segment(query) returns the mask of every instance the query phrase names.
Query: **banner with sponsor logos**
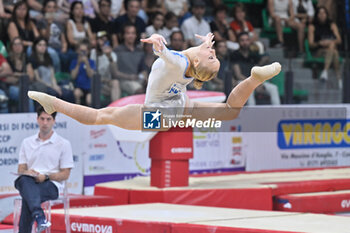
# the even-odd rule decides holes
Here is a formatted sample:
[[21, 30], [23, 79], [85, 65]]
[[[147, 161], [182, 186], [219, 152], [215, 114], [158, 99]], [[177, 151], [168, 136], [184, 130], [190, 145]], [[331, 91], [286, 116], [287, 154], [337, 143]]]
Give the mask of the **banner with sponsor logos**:
[[240, 116], [245, 119], [244, 130], [244, 140], [249, 142], [246, 148], [247, 158], [247, 162], [246, 171], [252, 171], [282, 169], [323, 167], [344, 166], [350, 166], [350, 105], [314, 105], [304, 106], [300, 106], [289, 106], [264, 108], [250, 108], [243, 111]]
[[[190, 169], [192, 173], [199, 173], [216, 171], [220, 172], [225, 171], [246, 170], [250, 171], [297, 168], [336, 166], [350, 166], [350, 130], [349, 115], [350, 105], [335, 105], [329, 106], [311, 105], [305, 106], [273, 106], [251, 107], [244, 108], [236, 120], [224, 122], [220, 131], [213, 129], [195, 129], [193, 135], [193, 146], [194, 158], [190, 160]], [[72, 144], [75, 163], [69, 182], [70, 192], [75, 193], [82, 193], [84, 185], [84, 194], [92, 194], [94, 185], [103, 182], [128, 179], [140, 175], [149, 175], [150, 170], [149, 147], [149, 142], [130, 142], [122, 141], [123, 137], [117, 137], [121, 134], [116, 132], [112, 126], [91, 126], [83, 125], [61, 114], [57, 114], [55, 129], [60, 135], [68, 139]], [[12, 183], [16, 177], [9, 173], [17, 171], [19, 148], [23, 139], [38, 132], [35, 113], [30, 114], [0, 114], [0, 176], [9, 178], [0, 179], [0, 194], [16, 192]]]
[[[39, 131], [36, 121], [36, 113], [29, 113], [27, 114], [0, 114], [0, 176], [3, 177], [0, 181], [0, 194], [10, 193], [14, 193], [18, 191], [14, 188], [14, 180], [18, 177], [12, 174], [17, 172], [18, 164], [18, 156], [21, 144], [24, 138], [31, 136]], [[72, 193], [81, 194], [83, 187], [82, 183], [83, 177], [83, 155], [86, 150], [82, 145], [86, 144], [87, 136], [86, 138], [87, 133], [79, 124], [79, 123], [59, 113], [56, 118], [56, 124], [53, 129], [60, 135], [68, 139], [71, 143], [73, 151], [73, 156], [75, 168], [72, 169], [70, 177], [68, 181], [69, 192]]]
[[119, 141], [118, 138], [115, 138], [112, 130], [110, 130], [111, 126], [101, 125], [103, 126], [88, 126], [87, 135], [88, 133], [88, 153], [85, 157], [84, 164], [84, 194], [92, 194], [94, 186], [97, 183], [119, 180], [129, 179], [141, 175], [149, 175], [150, 165], [150, 160], [148, 157], [148, 152], [149, 142], [131, 142]]

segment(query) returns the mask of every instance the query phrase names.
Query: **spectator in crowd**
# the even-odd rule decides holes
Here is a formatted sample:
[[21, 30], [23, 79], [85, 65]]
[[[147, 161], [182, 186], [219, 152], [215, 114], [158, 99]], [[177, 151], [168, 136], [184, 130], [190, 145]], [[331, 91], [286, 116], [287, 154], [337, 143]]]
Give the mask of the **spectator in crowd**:
[[84, 40], [79, 43], [76, 51], [78, 55], [78, 58], [73, 60], [70, 66], [70, 70], [71, 76], [74, 81], [74, 91], [75, 103], [80, 104], [84, 104], [90, 106], [91, 104], [91, 80], [96, 70], [95, 62], [89, 58], [89, 52], [90, 50], [88, 41]]
[[180, 19], [185, 16], [188, 12], [188, 4], [187, 0], [165, 0], [165, 7], [167, 11], [167, 12], [171, 12], [173, 13]]
[[49, 47], [48, 52], [56, 65], [55, 59], [56, 60], [54, 53], [52, 51], [53, 48], [59, 56], [60, 65], [62, 66], [58, 70], [55, 64], [55, 72], [63, 71], [64, 72], [68, 72], [71, 57], [75, 57], [75, 53], [71, 50], [68, 49], [68, 42], [65, 33], [65, 26], [67, 19], [64, 21], [62, 20], [63, 18], [59, 16], [57, 4], [55, 0], [45, 0], [43, 4], [44, 15], [44, 19], [38, 22], [38, 27], [41, 36], [45, 38], [48, 42]]
[[37, 121], [39, 128], [39, 133], [24, 139], [20, 147], [18, 165], [18, 172], [20, 175], [15, 181], [15, 186], [22, 198], [22, 203], [19, 227], [19, 232], [31, 232], [33, 222], [36, 221], [37, 225], [37, 232], [41, 232], [52, 225], [47, 220], [40, 203], [50, 200], [54, 200], [58, 198], [63, 186], [63, 182], [69, 178], [71, 168], [74, 168], [72, 149], [69, 142], [52, 130], [55, 123], [56, 113], [51, 114], [47, 114], [41, 106], [37, 111]]
[[274, 24], [276, 30], [278, 42], [277, 47], [281, 47], [284, 43], [283, 32], [283, 26], [288, 26], [296, 30], [297, 30], [298, 42], [299, 52], [302, 53], [304, 52], [304, 36], [305, 25], [297, 21], [295, 17], [292, 0], [268, 0], [268, 10], [271, 18]]
[[8, 1], [6, 1], [0, 0], [0, 18], [4, 19], [8, 19], [11, 18], [11, 14], [7, 12], [12, 12], [13, 8], [13, 2], [12, 0]]
[[161, 12], [164, 15], [167, 11], [165, 7], [164, 0], [143, 0], [144, 5], [143, 9], [144, 9], [149, 18], [153, 18], [154, 16], [157, 12]]
[[14, 38], [19, 37], [21, 38], [25, 47], [25, 49], [30, 48], [27, 51], [29, 55], [31, 52], [31, 47], [33, 44], [34, 39], [38, 37], [39, 33], [36, 26], [32, 20], [30, 20], [29, 15], [28, 6], [26, 2], [24, 1], [20, 1], [15, 4], [14, 9], [12, 14], [12, 18], [8, 26], [7, 32], [8, 32], [9, 39], [11, 42]]
[[57, 4], [59, 11], [69, 16], [70, 10], [70, 3], [66, 0], [58, 0], [57, 3]]
[[123, 92], [129, 95], [144, 93], [144, 89], [143, 84], [146, 78], [141, 67], [145, 67], [142, 63], [144, 55], [144, 53], [141, 47], [137, 46], [137, 36], [136, 27], [132, 24], [126, 24], [124, 27], [123, 39], [123, 43], [118, 46], [115, 51], [116, 51], [118, 58], [118, 71], [117, 76], [120, 82], [122, 92]]
[[64, 32], [64, 27], [62, 23], [58, 21], [59, 17], [57, 13], [57, 7], [56, 0], [45, 0], [43, 3], [43, 12], [44, 18], [40, 20], [37, 24], [38, 29], [41, 36], [45, 38], [48, 42], [48, 52], [53, 62], [55, 72], [61, 72], [61, 62], [60, 55], [63, 59], [67, 58], [61, 55], [65, 54], [67, 51], [67, 43]]
[[[234, 78], [231, 65], [230, 56], [231, 52], [229, 51], [227, 47], [227, 43], [224, 41], [218, 41], [214, 44], [217, 58], [220, 62], [220, 68], [217, 75], [218, 79], [216, 80], [223, 80], [219, 82], [217, 86], [219, 86], [218, 90], [223, 91], [224, 91], [227, 96], [229, 95], [232, 90]], [[223, 85], [222, 87], [219, 85]]]
[[[83, 13], [85, 17], [93, 19], [94, 17], [95, 19], [95, 9], [98, 10], [98, 5], [96, 1], [92, 0], [78, 0], [82, 3], [83, 9]], [[71, 4], [75, 2], [77, 0], [68, 0], [68, 3]]]
[[144, 43], [143, 45], [144, 55], [141, 61], [141, 66], [142, 64], [141, 71], [142, 69], [140, 76], [144, 79], [140, 81], [141, 85], [143, 85], [144, 90], [146, 89], [148, 80], [148, 77], [151, 71], [152, 66], [154, 62], [157, 58], [158, 57], [154, 54], [153, 45], [148, 43]]
[[315, 12], [313, 5], [312, 0], [293, 0], [293, 6], [295, 14], [296, 19], [300, 21], [299, 22], [303, 23], [305, 26], [312, 22]]
[[176, 31], [171, 34], [170, 39], [169, 49], [177, 51], [181, 51], [186, 49], [187, 47], [185, 43], [184, 36], [182, 32], [180, 31]]
[[114, 20], [115, 19], [119, 16], [124, 14], [125, 12], [124, 4], [124, 0], [113, 0], [111, 6], [111, 16]]
[[9, 82], [8, 77], [12, 72], [10, 67], [3, 55], [0, 54], [0, 113], [7, 113], [8, 111], [8, 95], [7, 97], [6, 91], [8, 90], [7, 86]]
[[[205, 87], [203, 89], [211, 91], [218, 91], [223, 92], [225, 87], [224, 86], [224, 81], [226, 77], [226, 70], [225, 70], [229, 64], [227, 59], [228, 51], [227, 44], [225, 40], [220, 41], [216, 40], [214, 45], [215, 47], [215, 52], [217, 57], [220, 62], [220, 68], [216, 77], [209, 81], [204, 83], [203, 87]], [[229, 91], [233, 90], [232, 89], [232, 84], [231, 87]], [[221, 61], [222, 59], [223, 63], [222, 65]]]
[[140, 0], [126, 0], [124, 1], [126, 12], [125, 14], [120, 16], [115, 20], [114, 25], [119, 42], [121, 42], [124, 26], [127, 24], [132, 24], [135, 26], [137, 34], [137, 40], [138, 40], [145, 37], [145, 33], [146, 25], [142, 18], [141, 18], [137, 15], [139, 11], [141, 8], [141, 4]]
[[33, 48], [33, 52], [29, 59], [29, 63], [34, 71], [34, 82], [32, 85], [32, 89], [50, 94], [51, 95], [67, 100], [65, 101], [73, 102], [73, 95], [71, 90], [67, 89], [62, 86], [59, 86], [56, 80], [52, 61], [47, 51], [47, 42], [44, 38], [40, 37], [34, 41]]
[[341, 39], [337, 25], [329, 18], [328, 12], [325, 7], [318, 7], [315, 16], [313, 23], [309, 25], [308, 36], [309, 43], [310, 47], [313, 51], [314, 55], [318, 57], [324, 57], [325, 59], [323, 70], [320, 76], [321, 80], [328, 80], [328, 71], [332, 63], [334, 66], [339, 85], [339, 88], [342, 88], [342, 84], [340, 68], [339, 59], [339, 54], [337, 46], [341, 44]]
[[121, 97], [121, 93], [119, 81], [117, 79], [117, 56], [113, 50], [112, 52], [112, 48], [108, 39], [107, 32], [103, 31], [97, 32], [97, 49], [93, 49], [91, 52], [90, 59], [94, 61], [97, 67], [97, 71], [100, 77], [101, 83], [101, 94], [105, 97], [111, 102], [115, 101]]
[[42, 18], [44, 16], [40, 13], [42, 13], [43, 6], [41, 1], [35, 0], [26, 0], [27, 5], [28, 3], [30, 18], [37, 19], [37, 20]]
[[78, 1], [74, 1], [71, 5], [70, 18], [67, 23], [66, 27], [67, 31], [67, 37], [70, 48], [75, 49], [83, 39], [88, 39], [93, 47], [95, 44], [95, 40], [94, 40], [90, 25], [89, 23], [84, 16], [84, 7], [82, 2]]
[[327, 10], [329, 14], [329, 18], [333, 21], [336, 22], [337, 20], [337, 2], [339, 2], [340, 1], [332, 0], [317, 0], [317, 7], [325, 7]]
[[202, 35], [207, 35], [210, 31], [210, 26], [208, 22], [203, 18], [205, 11], [205, 2], [202, 0], [194, 0], [192, 4], [192, 12], [193, 16], [185, 20], [181, 26], [181, 29], [189, 46], [196, 46], [200, 44], [201, 44], [201, 40], [199, 38], [195, 37], [195, 34]]
[[146, 36], [148, 37], [155, 33], [160, 34], [162, 34], [162, 31], [164, 23], [164, 17], [163, 13], [159, 12], [155, 12], [153, 15], [153, 18], [151, 18], [151, 25], [147, 26], [146, 29]]
[[98, 4], [99, 8], [99, 13], [97, 14], [95, 19], [91, 20], [91, 28], [95, 38], [96, 38], [96, 34], [101, 31], [105, 31], [107, 33], [108, 39], [112, 44], [113, 48], [116, 48], [118, 45], [118, 40], [113, 27], [114, 26], [112, 20], [110, 13], [111, 11], [111, 0], [99, 0]]
[[226, 18], [227, 16], [227, 7], [224, 5], [219, 5], [214, 11], [214, 15], [215, 15], [214, 19], [210, 24], [211, 31], [213, 32], [215, 37], [215, 41], [226, 41], [228, 45], [229, 48], [233, 50], [238, 49], [238, 45], [236, 42], [236, 37]]
[[[8, 76], [9, 92], [9, 96], [10, 100], [17, 102], [19, 101], [19, 92], [20, 90], [19, 85], [19, 81], [24, 75], [28, 76], [30, 83], [34, 81], [34, 72], [31, 65], [27, 62], [27, 58], [24, 49], [23, 43], [20, 37], [16, 37], [10, 44], [10, 49], [9, 53], [8, 62], [11, 68], [12, 74]], [[29, 111], [34, 113], [34, 102], [29, 98]]]
[[242, 32], [246, 32], [249, 34], [252, 44], [259, 52], [259, 54], [263, 54], [265, 50], [264, 47], [263, 43], [259, 42], [259, 37], [250, 21], [246, 20], [246, 11], [245, 6], [241, 3], [236, 3], [233, 9], [233, 13], [234, 19], [231, 23], [230, 25], [236, 36]]
[[177, 16], [172, 12], [169, 12], [165, 15], [164, 20], [164, 26], [162, 32], [161, 30], [161, 35], [166, 39], [167, 43], [170, 43], [170, 36], [173, 32], [178, 31], [180, 31], [179, 27], [178, 20]]
[[[0, 88], [0, 113], [8, 113], [8, 98], [5, 92], [5, 91]], [[0, 79], [0, 85], [2, 81]]]
[[[251, 68], [257, 65], [263, 65], [268, 63], [268, 56], [261, 56], [255, 52], [251, 52], [250, 48], [251, 44], [250, 38], [247, 32], [243, 32], [238, 35], [238, 42], [240, 47], [238, 51], [233, 52], [231, 60], [232, 60], [234, 74], [238, 82], [238, 83], [244, 80], [250, 76]], [[263, 92], [265, 91], [269, 93], [271, 100], [272, 105], [280, 105], [280, 99], [277, 86], [268, 82], [265, 82], [257, 88], [255, 92]], [[254, 105], [256, 104], [254, 91], [253, 93], [249, 98], [247, 102], [248, 105]]]

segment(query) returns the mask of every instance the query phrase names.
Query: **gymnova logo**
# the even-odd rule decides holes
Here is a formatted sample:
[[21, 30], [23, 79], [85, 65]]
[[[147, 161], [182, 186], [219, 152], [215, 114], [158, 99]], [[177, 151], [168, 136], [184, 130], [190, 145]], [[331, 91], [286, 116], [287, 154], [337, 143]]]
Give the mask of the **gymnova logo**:
[[279, 122], [278, 127], [278, 147], [282, 149], [315, 148], [350, 147], [350, 120], [340, 119], [321, 119], [319, 120], [284, 120]]
[[186, 128], [190, 127], [195, 128], [221, 128], [222, 124], [222, 120], [217, 120], [214, 118], [209, 118], [206, 120], [201, 120], [193, 118], [185, 118], [188, 116], [180, 115], [162, 115], [162, 111], [156, 110], [158, 111], [143, 111], [143, 129], [147, 130], [168, 129], [174, 127]]
[[80, 232], [97, 233], [113, 233], [112, 226], [110, 225], [102, 225], [86, 223], [81, 223], [73, 222], [71, 225], [71, 230], [75, 232]]

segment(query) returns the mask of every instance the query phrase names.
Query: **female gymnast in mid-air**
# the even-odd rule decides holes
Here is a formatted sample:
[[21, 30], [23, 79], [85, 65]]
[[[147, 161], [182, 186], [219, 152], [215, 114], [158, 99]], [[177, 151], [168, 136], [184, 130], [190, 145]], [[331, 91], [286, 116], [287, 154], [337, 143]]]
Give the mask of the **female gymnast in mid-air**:
[[277, 62], [266, 66], [252, 68], [250, 77], [239, 83], [231, 92], [226, 103], [210, 103], [191, 101], [186, 94], [186, 87], [192, 80], [196, 89], [200, 89], [204, 82], [213, 79], [216, 75], [220, 67], [220, 63], [216, 57], [213, 47], [213, 33], [209, 33], [205, 36], [195, 35], [202, 40], [202, 44], [198, 46], [179, 52], [168, 50], [165, 45], [166, 41], [161, 35], [155, 34], [148, 38], [140, 40], [145, 43], [149, 43], [153, 44], [154, 53], [160, 57], [152, 64], [152, 69], [149, 75], [147, 90], [144, 104], [132, 104], [121, 107], [108, 107], [100, 109], [96, 109], [66, 102], [55, 97], [39, 92], [29, 91], [28, 96], [37, 101], [42, 105], [47, 113], [60, 112], [84, 124], [93, 125], [111, 124], [129, 130], [142, 130], [142, 107], [153, 107], [178, 109], [176, 114], [190, 115], [193, 118], [203, 120], [214, 118], [217, 120], [230, 120], [235, 119], [253, 91], [257, 87], [265, 81], [272, 78], [279, 73], [281, 69], [281, 65]]

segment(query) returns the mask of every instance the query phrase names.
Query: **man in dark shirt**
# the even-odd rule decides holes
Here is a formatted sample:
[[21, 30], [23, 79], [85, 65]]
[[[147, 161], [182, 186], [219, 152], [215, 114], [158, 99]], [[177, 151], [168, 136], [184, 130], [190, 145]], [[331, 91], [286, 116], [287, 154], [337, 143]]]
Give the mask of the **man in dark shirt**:
[[180, 31], [175, 31], [171, 33], [170, 38], [170, 42], [169, 49], [177, 51], [181, 51], [186, 49], [187, 45], [185, 43], [184, 36], [182, 32]]
[[136, 27], [131, 24], [126, 24], [124, 27], [122, 39], [123, 39], [123, 43], [118, 46], [115, 50], [117, 54], [118, 59], [117, 60], [118, 70], [116, 75], [119, 79], [122, 92], [126, 93], [129, 95], [144, 93], [145, 90], [143, 86], [146, 80], [147, 75], [147, 71], [143, 72], [143, 67], [145, 67], [143, 63], [144, 52], [143, 49], [136, 45], [137, 43]]
[[111, 0], [99, 0], [98, 4], [99, 6], [99, 12], [95, 19], [92, 19], [90, 23], [92, 31], [96, 38], [96, 34], [100, 31], [104, 31], [108, 33], [107, 34], [108, 40], [112, 42], [113, 49], [114, 47], [115, 49], [118, 45], [118, 40], [116, 34], [115, 35], [114, 25], [111, 19], [110, 10], [111, 12]]
[[123, 15], [118, 17], [114, 22], [115, 33], [117, 34], [119, 42], [121, 42], [122, 32], [125, 24], [132, 24], [136, 27], [137, 35], [137, 41], [141, 38], [145, 38], [145, 31], [146, 25], [142, 18], [141, 18], [137, 15], [139, 10], [140, 10], [141, 4], [140, 0], [125, 0], [124, 5], [125, 5], [126, 13]]
[[[261, 56], [257, 53], [250, 50], [251, 42], [248, 32], [243, 32], [238, 35], [238, 41], [240, 48], [232, 53], [231, 60], [233, 64], [233, 69], [236, 80], [239, 82], [249, 77], [251, 70], [254, 66], [261, 66], [267, 64], [269, 59], [267, 56]], [[278, 91], [277, 86], [268, 82], [264, 82], [263, 84], [259, 86], [256, 90], [258, 92], [263, 92], [265, 91], [269, 93], [271, 100], [271, 104], [276, 105], [280, 105], [280, 100]], [[254, 105], [256, 104], [254, 92], [249, 98], [247, 102], [248, 105]]]

